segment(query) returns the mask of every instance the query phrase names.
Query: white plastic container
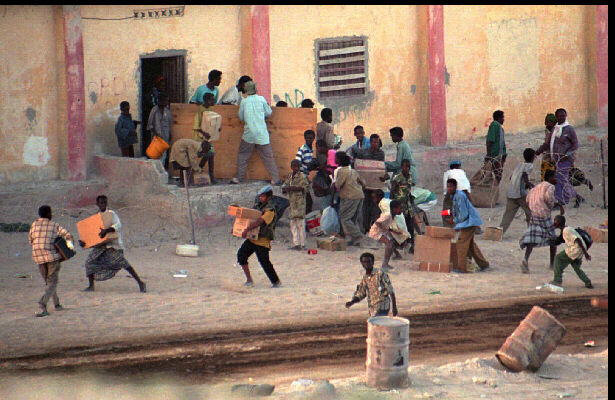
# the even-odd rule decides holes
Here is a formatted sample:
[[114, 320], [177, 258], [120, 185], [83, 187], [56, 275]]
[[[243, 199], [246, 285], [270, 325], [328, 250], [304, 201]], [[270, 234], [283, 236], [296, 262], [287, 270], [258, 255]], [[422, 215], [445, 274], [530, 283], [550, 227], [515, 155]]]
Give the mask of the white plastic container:
[[176, 248], [176, 254], [180, 256], [191, 257], [198, 257], [199, 246], [197, 245], [185, 244], [181, 245], [177, 245]]

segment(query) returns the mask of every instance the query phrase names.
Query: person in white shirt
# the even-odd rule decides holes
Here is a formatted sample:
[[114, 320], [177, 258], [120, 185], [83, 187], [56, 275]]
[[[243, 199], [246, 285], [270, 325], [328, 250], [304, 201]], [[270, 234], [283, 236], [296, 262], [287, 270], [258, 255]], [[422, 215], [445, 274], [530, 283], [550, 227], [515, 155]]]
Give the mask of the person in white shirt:
[[245, 93], [245, 89], [244, 87], [246, 82], [252, 81], [252, 77], [245, 75], [240, 77], [236, 85], [229, 88], [223, 95], [218, 102], [218, 104], [223, 105], [240, 105], [243, 98], [242, 93]]
[[[453, 198], [447, 193], [447, 183], [448, 179], [455, 179], [457, 182], [457, 190], [463, 191], [471, 202], [471, 187], [470, 182], [467, 177], [465, 171], [461, 169], [461, 161], [457, 160], [449, 162], [449, 170], [446, 171], [443, 176], [443, 192], [445, 196], [443, 202], [443, 210], [448, 210], [452, 209], [453, 203]], [[446, 227], [454, 227], [452, 215], [447, 217], [442, 216], [443, 225]]]
[[588, 247], [583, 238], [576, 229], [565, 225], [566, 221], [565, 216], [559, 215], [554, 218], [553, 224], [557, 228], [562, 229], [562, 236], [560, 240], [565, 243], [565, 249], [560, 252], [555, 258], [554, 269], [554, 279], [549, 283], [562, 287], [562, 277], [564, 269], [570, 264], [579, 278], [584, 283], [586, 288], [594, 289], [591, 281], [581, 268], [583, 256], [589, 261], [591, 261], [591, 257], [588, 252]]
[[[115, 212], [107, 208], [107, 196], [101, 195], [96, 198], [96, 203], [101, 213], [109, 211], [112, 215], [112, 223], [110, 227], [105, 229], [101, 228], [99, 236], [103, 238], [109, 233], [114, 232], [118, 234], [116, 239], [93, 248], [85, 263], [86, 272], [89, 282], [89, 286], [84, 291], [94, 291], [94, 281], [102, 281], [110, 279], [114, 277], [119, 270], [124, 269], [137, 281], [141, 292], [146, 292], [146, 284], [141, 280], [136, 272], [123, 255], [124, 247], [122, 236], [120, 219]], [[79, 239], [80, 246], [83, 247], [87, 244]]]

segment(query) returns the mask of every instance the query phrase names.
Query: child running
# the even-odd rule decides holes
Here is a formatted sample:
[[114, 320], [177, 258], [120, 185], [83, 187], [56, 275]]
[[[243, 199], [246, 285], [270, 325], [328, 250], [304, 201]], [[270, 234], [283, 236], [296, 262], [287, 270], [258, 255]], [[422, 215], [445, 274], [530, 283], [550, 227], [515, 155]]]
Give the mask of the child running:
[[349, 308], [354, 304], [359, 302], [367, 296], [368, 302], [368, 312], [370, 317], [379, 316], [387, 316], [391, 310], [391, 303], [393, 316], [397, 316], [398, 312], [397, 308], [395, 295], [391, 281], [387, 273], [380, 269], [373, 268], [375, 259], [373, 253], [365, 252], [360, 257], [360, 262], [365, 270], [365, 274], [357, 288], [351, 300], [345, 304], [345, 308]]

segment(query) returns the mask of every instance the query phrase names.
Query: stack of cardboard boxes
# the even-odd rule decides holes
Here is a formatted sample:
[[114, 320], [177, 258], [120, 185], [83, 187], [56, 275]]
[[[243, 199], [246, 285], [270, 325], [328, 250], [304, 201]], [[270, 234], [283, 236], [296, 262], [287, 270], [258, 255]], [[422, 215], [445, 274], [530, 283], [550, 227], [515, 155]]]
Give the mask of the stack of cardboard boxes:
[[[233, 227], [232, 235], [241, 238], [243, 230], [247, 228], [250, 223], [262, 216], [262, 213], [258, 210], [247, 208], [242, 207], [234, 205], [230, 205], [228, 208], [228, 214], [236, 217]], [[258, 239], [259, 227], [257, 227], [249, 231], [246, 238], [255, 240]]]
[[417, 235], [415, 239], [415, 246], [414, 261], [418, 261], [420, 271], [439, 272], [443, 272], [448, 273], [453, 271], [453, 268], [457, 268], [457, 263], [456, 244], [454, 241], [455, 235], [455, 231], [451, 228], [431, 226], [425, 226], [425, 235]]

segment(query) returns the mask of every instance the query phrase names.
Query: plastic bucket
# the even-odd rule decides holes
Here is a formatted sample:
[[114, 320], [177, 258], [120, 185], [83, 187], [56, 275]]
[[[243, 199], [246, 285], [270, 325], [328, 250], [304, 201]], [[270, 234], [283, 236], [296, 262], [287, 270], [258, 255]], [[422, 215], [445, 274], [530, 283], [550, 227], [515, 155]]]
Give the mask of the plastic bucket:
[[147, 156], [152, 159], [160, 159], [163, 154], [169, 147], [168, 143], [158, 136], [154, 136], [151, 142], [146, 151]]

